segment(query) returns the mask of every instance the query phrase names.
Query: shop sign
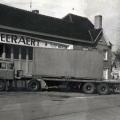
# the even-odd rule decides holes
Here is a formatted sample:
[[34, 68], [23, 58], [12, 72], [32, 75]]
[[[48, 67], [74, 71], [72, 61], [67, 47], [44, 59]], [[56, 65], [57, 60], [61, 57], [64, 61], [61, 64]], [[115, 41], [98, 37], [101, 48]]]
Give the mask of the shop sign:
[[25, 46], [38, 47], [57, 47], [55, 48], [60, 47], [67, 48], [68, 46], [68, 45], [60, 43], [51, 42], [46, 40], [41, 40], [41, 39], [28, 36], [16, 34], [6, 33], [0, 32], [0, 43], [3, 43], [12, 44]]

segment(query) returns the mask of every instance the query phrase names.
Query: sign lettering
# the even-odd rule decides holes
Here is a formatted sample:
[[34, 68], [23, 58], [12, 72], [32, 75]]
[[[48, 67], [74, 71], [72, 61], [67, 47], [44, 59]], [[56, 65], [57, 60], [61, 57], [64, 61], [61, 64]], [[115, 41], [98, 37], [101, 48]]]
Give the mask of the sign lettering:
[[59, 48], [66, 48], [70, 45], [63, 44], [61, 43], [57, 43], [49, 41], [41, 40], [41, 39], [28, 36], [16, 34], [6, 33], [0, 32], [0, 43], [3, 43], [12, 44], [25, 46], [38, 47], [46, 47], [50, 48], [48, 47]]

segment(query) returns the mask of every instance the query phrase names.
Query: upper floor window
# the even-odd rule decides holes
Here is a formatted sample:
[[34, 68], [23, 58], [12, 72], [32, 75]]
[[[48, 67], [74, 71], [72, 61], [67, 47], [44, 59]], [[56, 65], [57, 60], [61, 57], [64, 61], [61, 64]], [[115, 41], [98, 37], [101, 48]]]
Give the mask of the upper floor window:
[[108, 51], [106, 49], [104, 52], [104, 60], [107, 61], [108, 59]]

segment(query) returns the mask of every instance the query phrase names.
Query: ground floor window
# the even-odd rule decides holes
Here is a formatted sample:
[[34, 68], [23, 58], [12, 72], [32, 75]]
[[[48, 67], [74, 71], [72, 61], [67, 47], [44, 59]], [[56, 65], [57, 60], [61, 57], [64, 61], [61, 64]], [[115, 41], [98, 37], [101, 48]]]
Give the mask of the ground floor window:
[[19, 52], [19, 46], [13, 46], [13, 53], [14, 59], [19, 59], [19, 54], [20, 50]]
[[7, 44], [0, 44], [0, 55], [1, 59], [4, 51], [5, 55], [5, 58], [12, 58], [13, 56], [13, 59], [24, 59], [24, 60], [28, 58], [28, 60], [32, 60], [33, 58], [33, 48], [31, 47], [22, 46]]
[[0, 44], [0, 57], [2, 57], [3, 51], [3, 44]]
[[25, 48], [27, 47], [21, 47], [21, 59], [26, 59], [27, 51], [28, 49]]
[[28, 59], [31, 60], [33, 59], [33, 49], [34, 48], [30, 47], [28, 49]]
[[6, 55], [5, 53], [6, 57], [7, 58], [11, 58], [11, 45], [5, 45], [5, 51]]

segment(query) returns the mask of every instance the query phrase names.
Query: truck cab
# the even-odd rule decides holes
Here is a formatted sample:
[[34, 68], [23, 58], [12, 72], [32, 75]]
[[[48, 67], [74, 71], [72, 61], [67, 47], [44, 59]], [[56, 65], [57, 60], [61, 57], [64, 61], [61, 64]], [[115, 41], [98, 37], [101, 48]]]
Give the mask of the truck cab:
[[0, 60], [0, 80], [13, 80], [14, 78], [14, 66], [13, 62], [10, 61]]
[[2, 60], [0, 60], [0, 91], [5, 89], [6, 83], [9, 82], [9, 84], [11, 80], [12, 82], [14, 78], [14, 65], [12, 61]]

